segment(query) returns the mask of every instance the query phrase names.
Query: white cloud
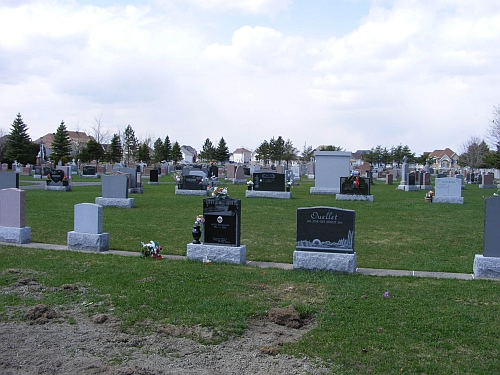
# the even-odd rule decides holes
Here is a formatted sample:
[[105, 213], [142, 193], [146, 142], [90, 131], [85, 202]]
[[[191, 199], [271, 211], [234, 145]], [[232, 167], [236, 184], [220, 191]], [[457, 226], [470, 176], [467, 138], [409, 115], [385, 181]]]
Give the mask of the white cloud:
[[202, 9], [208, 10], [229, 12], [227, 11], [236, 11], [249, 14], [274, 16], [278, 13], [288, 10], [291, 0], [182, 0], [186, 2], [193, 4]]

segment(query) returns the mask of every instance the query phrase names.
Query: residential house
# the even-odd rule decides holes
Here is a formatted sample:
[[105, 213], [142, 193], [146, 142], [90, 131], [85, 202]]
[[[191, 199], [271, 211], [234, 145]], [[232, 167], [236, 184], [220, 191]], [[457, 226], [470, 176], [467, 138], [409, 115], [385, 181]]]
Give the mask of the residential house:
[[197, 154], [196, 150], [192, 147], [187, 145], [182, 145], [180, 149], [183, 157], [184, 163], [190, 164], [191, 163], [195, 163], [197, 159]]
[[252, 159], [252, 153], [251, 151], [244, 148], [237, 148], [232, 154], [229, 160], [235, 163], [241, 163], [245, 164], [250, 162]]
[[[68, 134], [71, 141], [71, 155], [74, 156], [78, 154], [87, 143], [89, 140], [94, 139], [93, 137], [88, 135], [84, 132], [78, 131], [68, 131]], [[49, 133], [33, 141], [33, 143], [39, 144], [42, 142], [45, 148], [46, 158], [50, 157], [52, 150], [52, 143], [55, 137], [55, 133]]]
[[459, 156], [455, 152], [448, 148], [442, 150], [435, 150], [429, 154], [429, 159], [434, 159], [434, 163], [429, 166], [439, 170], [448, 170], [458, 168], [458, 162]]

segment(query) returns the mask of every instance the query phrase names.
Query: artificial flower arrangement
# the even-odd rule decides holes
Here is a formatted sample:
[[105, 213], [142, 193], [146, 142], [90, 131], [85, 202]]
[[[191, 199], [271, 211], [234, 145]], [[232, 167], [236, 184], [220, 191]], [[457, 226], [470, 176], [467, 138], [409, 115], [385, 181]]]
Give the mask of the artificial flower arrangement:
[[289, 188], [290, 187], [293, 185], [292, 181], [287, 181], [286, 184]]
[[357, 187], [361, 186], [360, 185], [360, 182], [358, 173], [354, 171], [353, 171], [349, 177], [346, 181], [346, 183], [352, 183]]
[[228, 193], [227, 188], [219, 187], [214, 187], [212, 193], [212, 197], [216, 198], [216, 201], [226, 198]]
[[248, 180], [250, 181], [247, 181], [247, 185], [251, 186], [255, 184], [254, 183], [252, 180]]
[[162, 254], [161, 256], [160, 253], [162, 250], [162, 246], [159, 245], [158, 242], [151, 241], [148, 243], [141, 242], [142, 246], [141, 253], [141, 257], [146, 258], [144, 257], [162, 258]]
[[425, 198], [430, 198], [432, 199], [434, 195], [434, 193], [431, 189], [431, 191], [427, 192]]
[[205, 221], [204, 217], [201, 215], [197, 215], [195, 221], [194, 225], [197, 226], [198, 226], [202, 225]]
[[177, 183], [181, 182], [181, 175], [179, 173], [175, 173], [173, 177], [174, 177], [174, 178]]

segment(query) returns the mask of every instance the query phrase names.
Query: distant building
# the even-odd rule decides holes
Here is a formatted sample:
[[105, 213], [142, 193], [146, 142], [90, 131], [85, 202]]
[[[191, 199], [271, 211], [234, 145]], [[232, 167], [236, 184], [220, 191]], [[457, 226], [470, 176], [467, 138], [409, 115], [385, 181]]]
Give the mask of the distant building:
[[182, 145], [180, 149], [183, 157], [184, 163], [195, 163], [197, 159], [197, 154], [196, 150], [192, 147], [187, 145]]
[[244, 148], [239, 148], [234, 151], [230, 157], [230, 161], [234, 162], [235, 163], [249, 163], [252, 159], [252, 153], [251, 151]]
[[[94, 139], [92, 136], [88, 136], [85, 132], [77, 131], [68, 131], [68, 134], [71, 141], [71, 156], [75, 156], [79, 153], [89, 140]], [[49, 133], [33, 141], [33, 143], [38, 144], [43, 141], [46, 153], [45, 157], [49, 158], [52, 152], [52, 143], [55, 137], [55, 133]]]
[[435, 150], [429, 154], [428, 158], [434, 158], [435, 162], [430, 166], [436, 169], [443, 170], [448, 170], [458, 168], [458, 162], [459, 156], [455, 152], [448, 148], [442, 150]]

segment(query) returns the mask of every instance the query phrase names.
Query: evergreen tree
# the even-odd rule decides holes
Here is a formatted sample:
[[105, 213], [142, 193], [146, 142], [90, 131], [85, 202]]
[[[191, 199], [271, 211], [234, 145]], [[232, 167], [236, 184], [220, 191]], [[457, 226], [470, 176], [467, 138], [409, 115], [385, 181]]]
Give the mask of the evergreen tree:
[[105, 152], [102, 146], [98, 142], [93, 139], [90, 139], [87, 143], [82, 149], [81, 153], [80, 154], [80, 159], [86, 162], [91, 162], [94, 160], [98, 163], [100, 159], [104, 158]]
[[117, 134], [113, 134], [113, 136], [111, 140], [108, 152], [108, 160], [112, 163], [116, 163], [121, 161], [123, 155], [123, 151], [119, 135]]
[[257, 160], [259, 160], [263, 161], [265, 165], [269, 164], [270, 151], [269, 144], [267, 140], [264, 140], [257, 148], [255, 151], [256, 156]]
[[283, 157], [284, 159], [287, 163], [287, 170], [289, 162], [293, 161], [298, 159], [298, 151], [293, 145], [289, 138], [287, 140], [284, 145], [284, 152]]
[[285, 147], [285, 143], [282, 137], [280, 136], [276, 139], [272, 138], [269, 142], [270, 150], [270, 157], [276, 164], [280, 164], [282, 160], [284, 160]]
[[172, 147], [172, 149], [171, 160], [176, 164], [183, 159], [181, 148], [178, 142], [176, 141]]
[[138, 159], [139, 160], [147, 164], [149, 164], [151, 160], [150, 151], [148, 144], [145, 142], [138, 147], [137, 157]]
[[138, 146], [138, 140], [135, 135], [135, 133], [131, 126], [132, 125], [127, 125], [127, 126], [124, 132], [124, 136], [123, 147], [126, 159], [128, 165], [131, 161], [135, 161], [136, 159], [137, 150]]
[[224, 163], [229, 160], [229, 150], [225, 141], [223, 137], [222, 136], [215, 151], [215, 160], [223, 164]]
[[13, 123], [11, 130], [7, 137], [7, 149], [5, 155], [6, 161], [10, 164], [15, 161], [16, 161], [22, 164], [32, 163], [34, 164], [36, 157], [36, 153], [34, 154], [31, 140], [27, 132], [28, 130], [27, 125], [23, 121], [19, 112]]
[[158, 163], [162, 161], [163, 159], [163, 141], [160, 139], [162, 138], [156, 138], [158, 139], [154, 142], [153, 149], [153, 163]]
[[199, 154], [199, 159], [202, 160], [209, 162], [207, 161], [215, 160], [215, 148], [209, 138], [208, 137], [205, 141], [204, 145], [202, 146], [202, 150]]
[[[171, 161], [172, 159], [172, 146], [169, 138], [168, 135], [167, 135], [163, 144], [163, 155], [162, 160], [164, 160], [167, 162]], [[180, 147], [179, 150], [180, 152]]]
[[306, 144], [304, 144], [304, 147], [300, 158], [301, 158], [302, 161], [308, 163], [314, 156], [314, 151], [312, 148], [312, 146], [306, 146]]
[[70, 156], [72, 148], [71, 147], [71, 140], [69, 134], [63, 120], [58, 127], [51, 145], [52, 152], [51, 153], [51, 158], [56, 165], [61, 160], [64, 165]]

